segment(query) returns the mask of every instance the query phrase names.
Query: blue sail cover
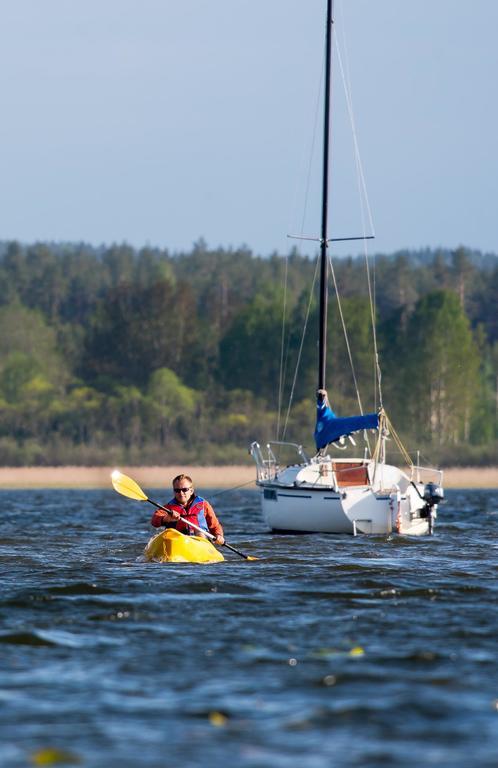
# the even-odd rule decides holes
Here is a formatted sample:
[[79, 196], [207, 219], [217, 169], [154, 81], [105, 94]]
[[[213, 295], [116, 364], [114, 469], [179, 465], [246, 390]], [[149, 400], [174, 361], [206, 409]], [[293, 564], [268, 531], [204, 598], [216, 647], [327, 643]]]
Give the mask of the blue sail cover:
[[349, 435], [354, 432], [366, 429], [377, 429], [379, 424], [379, 418], [377, 413], [373, 413], [349, 417], [337, 417], [325, 400], [317, 401], [317, 420], [314, 435], [317, 451], [332, 442]]

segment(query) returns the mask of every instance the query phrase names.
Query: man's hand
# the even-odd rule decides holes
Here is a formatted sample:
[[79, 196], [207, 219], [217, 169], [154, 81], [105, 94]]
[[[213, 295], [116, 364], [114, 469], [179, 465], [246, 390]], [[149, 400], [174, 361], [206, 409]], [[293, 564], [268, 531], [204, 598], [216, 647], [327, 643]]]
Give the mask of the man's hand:
[[174, 510], [168, 510], [168, 513], [172, 521], [176, 521], [180, 519], [181, 516], [178, 511]]
[[218, 535], [214, 540], [214, 543], [220, 546], [224, 544], [225, 540], [223, 536], [222, 535]]

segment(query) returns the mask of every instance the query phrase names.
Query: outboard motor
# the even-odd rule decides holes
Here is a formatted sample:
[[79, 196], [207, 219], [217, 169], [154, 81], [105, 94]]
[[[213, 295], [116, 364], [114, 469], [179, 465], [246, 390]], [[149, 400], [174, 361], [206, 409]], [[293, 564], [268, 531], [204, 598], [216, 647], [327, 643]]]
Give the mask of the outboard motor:
[[430, 482], [425, 485], [424, 489], [423, 498], [427, 504], [421, 514], [421, 517], [427, 517], [429, 525], [429, 535], [433, 533], [434, 522], [437, 512], [437, 505], [444, 500], [444, 492], [442, 487], [436, 483]]
[[429, 507], [436, 506], [443, 501], [444, 497], [444, 492], [442, 487], [436, 483], [430, 482], [425, 485], [423, 497]]

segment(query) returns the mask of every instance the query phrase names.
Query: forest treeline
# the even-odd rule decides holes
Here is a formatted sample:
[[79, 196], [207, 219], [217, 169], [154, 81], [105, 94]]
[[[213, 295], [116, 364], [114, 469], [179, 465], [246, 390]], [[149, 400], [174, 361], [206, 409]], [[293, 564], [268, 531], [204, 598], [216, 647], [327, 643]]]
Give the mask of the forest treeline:
[[[300, 442], [311, 452], [315, 405], [318, 312], [315, 261], [297, 253], [259, 257], [247, 250], [211, 249], [201, 240], [186, 254], [151, 248], [137, 250], [125, 245], [97, 248], [82, 244], [0, 243], [0, 463], [4, 465], [45, 464], [95, 464], [236, 463], [249, 461], [247, 450], [252, 440], [284, 439]], [[461, 248], [455, 251], [403, 252], [370, 260], [370, 288], [375, 290], [376, 341], [382, 374], [382, 403], [409, 451], [438, 463], [495, 464], [498, 453], [498, 258]], [[364, 257], [333, 259], [340, 306], [331, 286], [328, 337], [327, 381], [331, 405], [340, 416], [358, 413], [357, 389], [365, 412], [379, 407], [380, 398], [375, 376], [371, 314]], [[348, 330], [348, 343], [343, 335], [342, 317]]]

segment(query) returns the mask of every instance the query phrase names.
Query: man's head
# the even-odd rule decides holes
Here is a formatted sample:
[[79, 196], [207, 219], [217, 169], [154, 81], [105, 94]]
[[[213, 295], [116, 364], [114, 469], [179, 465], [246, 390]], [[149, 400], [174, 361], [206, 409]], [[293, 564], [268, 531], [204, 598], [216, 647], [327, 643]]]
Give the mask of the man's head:
[[184, 504], [191, 498], [193, 491], [193, 483], [191, 477], [185, 474], [180, 474], [174, 478], [172, 482], [175, 499], [179, 504]]

